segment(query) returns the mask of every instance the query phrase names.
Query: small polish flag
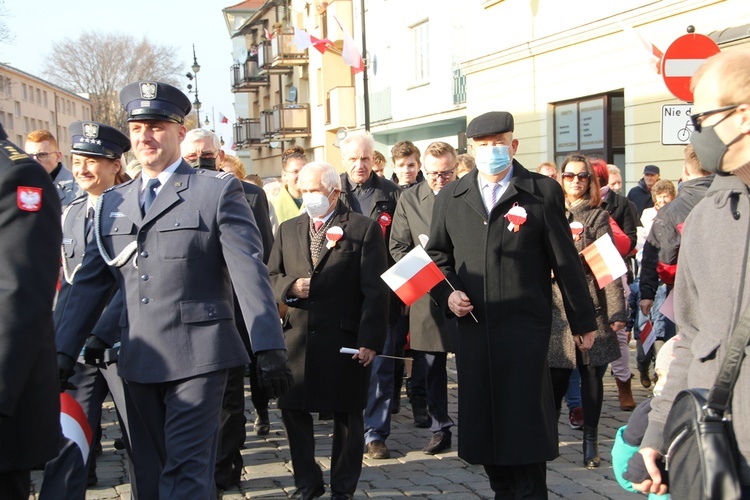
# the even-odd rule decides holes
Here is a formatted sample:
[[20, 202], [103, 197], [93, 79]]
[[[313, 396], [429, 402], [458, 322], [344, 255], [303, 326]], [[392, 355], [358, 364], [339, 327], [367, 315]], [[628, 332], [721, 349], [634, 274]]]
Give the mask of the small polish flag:
[[220, 112], [219, 114], [220, 122], [221, 123], [228, 123], [229, 121], [227, 117], [225, 116]]
[[265, 38], [268, 40], [273, 40], [274, 36], [273, 33], [269, 32], [267, 28], [264, 28], [264, 30]]
[[661, 50], [657, 48], [654, 44], [646, 40], [638, 31], [631, 27], [626, 26], [620, 25], [624, 32], [628, 33], [632, 38], [635, 41], [648, 53], [649, 64], [654, 71], [658, 74], [661, 74], [661, 69], [663, 54]]
[[344, 27], [340, 21], [334, 16], [333, 16], [343, 33], [343, 37], [344, 43], [342, 53], [343, 61], [352, 68], [352, 74], [356, 74], [360, 72], [364, 71], [364, 63], [357, 46], [349, 32]]
[[60, 393], [61, 408], [60, 419], [63, 435], [68, 439], [76, 443], [81, 452], [84, 465], [87, 461], [92, 438], [92, 431], [85, 414], [81, 406], [71, 395], [66, 392]]
[[293, 27], [294, 32], [294, 36], [292, 42], [300, 51], [304, 50], [312, 45], [312, 40], [310, 34], [296, 27]]
[[592, 271], [597, 280], [598, 287], [602, 289], [607, 285], [627, 272], [627, 268], [621, 256], [617, 250], [610, 236], [607, 233], [599, 238], [593, 243], [581, 251], [581, 253]]
[[653, 329], [653, 325], [650, 319], [646, 323], [640, 333], [640, 338], [644, 353], [648, 353], [653, 345], [655, 341], [656, 337], [656, 333]]
[[386, 283], [407, 306], [411, 305], [424, 295], [436, 285], [445, 279], [443, 274], [426, 252], [422, 246], [417, 246], [397, 263], [380, 276]]

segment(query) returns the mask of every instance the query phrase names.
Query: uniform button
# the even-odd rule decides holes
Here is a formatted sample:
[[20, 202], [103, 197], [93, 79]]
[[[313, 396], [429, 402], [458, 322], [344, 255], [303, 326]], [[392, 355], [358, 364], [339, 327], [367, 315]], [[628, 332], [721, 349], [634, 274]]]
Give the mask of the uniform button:
[[482, 223], [486, 226], [487, 225], [487, 221], [485, 221]]
[[215, 311], [213, 307], [210, 307], [208, 311], [208, 316], [212, 318], [215, 316]]
[[148, 281], [150, 277], [149, 276], [144, 274], [144, 275], [141, 276], [141, 279], [144, 281]]
[[148, 252], [144, 250], [140, 254], [141, 257], [146, 258], [149, 256]]
[[312, 274], [312, 271], [308, 269], [307, 274], [310, 275]]
[[179, 222], [175, 222], [174, 226], [176, 227], [180, 226], [180, 223]]
[[314, 330], [310, 330], [309, 333], [311, 335], [313, 335], [317, 332]]
[[114, 232], [118, 232], [119, 230], [119, 228], [115, 227], [114, 230]]
[[141, 302], [144, 304], [148, 304], [150, 302], [149, 298], [145, 297], [141, 299]]

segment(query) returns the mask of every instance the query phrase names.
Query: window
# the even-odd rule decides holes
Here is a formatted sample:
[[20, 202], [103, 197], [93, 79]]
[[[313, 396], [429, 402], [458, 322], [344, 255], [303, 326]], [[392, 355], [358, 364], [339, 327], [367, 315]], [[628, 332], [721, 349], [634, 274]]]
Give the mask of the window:
[[37, 130], [37, 124], [36, 119], [32, 118], [31, 121], [31, 130]]
[[48, 95], [47, 91], [43, 91], [43, 101], [44, 107], [48, 107]]
[[7, 115], [7, 127], [9, 130], [13, 130], [14, 128], [14, 120], [13, 115], [9, 112]]
[[16, 144], [18, 144], [19, 145], [24, 143], [23, 136], [21, 135], [16, 135]]
[[411, 27], [411, 35], [413, 51], [413, 59], [412, 63], [413, 73], [413, 82], [418, 84], [422, 83], [426, 83], [429, 79], [429, 21], [426, 20]]
[[66, 99], [66, 112], [69, 116], [71, 113], [71, 101]]
[[16, 118], [21, 116], [21, 105], [19, 101], [15, 101], [15, 106], [14, 108]]
[[30, 130], [29, 126], [30, 126], [28, 117], [24, 117], [24, 133], [27, 134], [31, 131]]
[[41, 91], [38, 87], [36, 90], [36, 102], [39, 104], [43, 103], [42, 102], [41, 95]]
[[616, 165], [615, 158], [621, 158], [624, 154], [624, 101], [622, 91], [615, 91], [607, 94], [585, 97], [576, 100], [554, 104], [554, 148], [555, 162], [559, 166], [568, 154], [578, 152], [589, 156], [601, 158]]
[[26, 84], [22, 84], [22, 96], [23, 100], [27, 100], [27, 88]]
[[72, 114], [75, 118], [76, 112], [76, 103], [74, 102], [72, 102]]
[[5, 113], [2, 111], [0, 111], [0, 123], [7, 127], [6, 119], [5, 117]]
[[10, 96], [11, 94], [12, 96], [12, 83], [10, 78], [6, 78], [5, 81], [6, 94]]

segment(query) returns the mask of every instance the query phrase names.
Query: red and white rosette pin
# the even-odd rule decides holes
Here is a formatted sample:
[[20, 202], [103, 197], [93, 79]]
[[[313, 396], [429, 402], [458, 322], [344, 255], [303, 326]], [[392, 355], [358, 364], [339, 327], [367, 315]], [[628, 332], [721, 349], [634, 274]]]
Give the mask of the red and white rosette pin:
[[509, 221], [508, 229], [509, 231], [518, 232], [521, 226], [526, 222], [527, 218], [527, 211], [516, 203], [511, 208], [508, 213], [503, 216]]
[[570, 227], [574, 242], [575, 241], [579, 241], [584, 230], [583, 224], [581, 222], [575, 221], [570, 223]]
[[327, 240], [326, 246], [329, 250], [335, 247], [337, 242], [342, 238], [344, 233], [342, 228], [338, 226], [333, 226], [327, 230], [325, 235]]
[[391, 225], [392, 221], [392, 216], [387, 212], [381, 212], [378, 217], [377, 221], [381, 227], [383, 234], [384, 239], [386, 237], [387, 227]]

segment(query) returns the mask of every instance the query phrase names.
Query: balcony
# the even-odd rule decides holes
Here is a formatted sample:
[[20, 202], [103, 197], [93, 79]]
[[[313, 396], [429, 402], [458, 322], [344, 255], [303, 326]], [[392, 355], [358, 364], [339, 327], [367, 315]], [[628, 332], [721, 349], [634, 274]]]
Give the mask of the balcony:
[[273, 128], [273, 110], [262, 110], [260, 118], [260, 132], [261, 142], [266, 143], [270, 141], [274, 137]]
[[280, 63], [274, 66], [274, 47], [276, 44], [276, 37], [272, 40], [266, 40], [258, 45], [258, 51], [257, 55], [258, 59], [259, 75], [273, 75], [288, 74], [293, 71], [293, 66], [282, 66]]
[[294, 33], [294, 29], [285, 29], [274, 36], [271, 46], [272, 67], [287, 67], [304, 65], [308, 63], [307, 49], [299, 51], [293, 43]]
[[326, 129], [332, 130], [344, 127], [348, 128], [352, 128], [356, 126], [356, 121], [355, 110], [353, 105], [355, 101], [355, 89], [351, 86], [335, 87], [328, 92], [326, 98]]
[[262, 87], [267, 87], [269, 84], [269, 76], [260, 74], [257, 60], [257, 56], [252, 56], [243, 64], [236, 64], [230, 67], [230, 73], [232, 92], [257, 92]]
[[[392, 119], [391, 102], [391, 88], [386, 89], [369, 93], [370, 113], [370, 119], [371, 123], [383, 122]], [[357, 96], [357, 108], [360, 126], [364, 125], [364, 96]]]
[[291, 138], [301, 138], [310, 136], [310, 113], [308, 104], [277, 104], [270, 110], [262, 110], [260, 123], [263, 142]]
[[237, 149], [243, 149], [255, 146], [260, 146], [262, 143], [260, 119], [239, 119], [237, 123], [234, 126], [234, 143]]

